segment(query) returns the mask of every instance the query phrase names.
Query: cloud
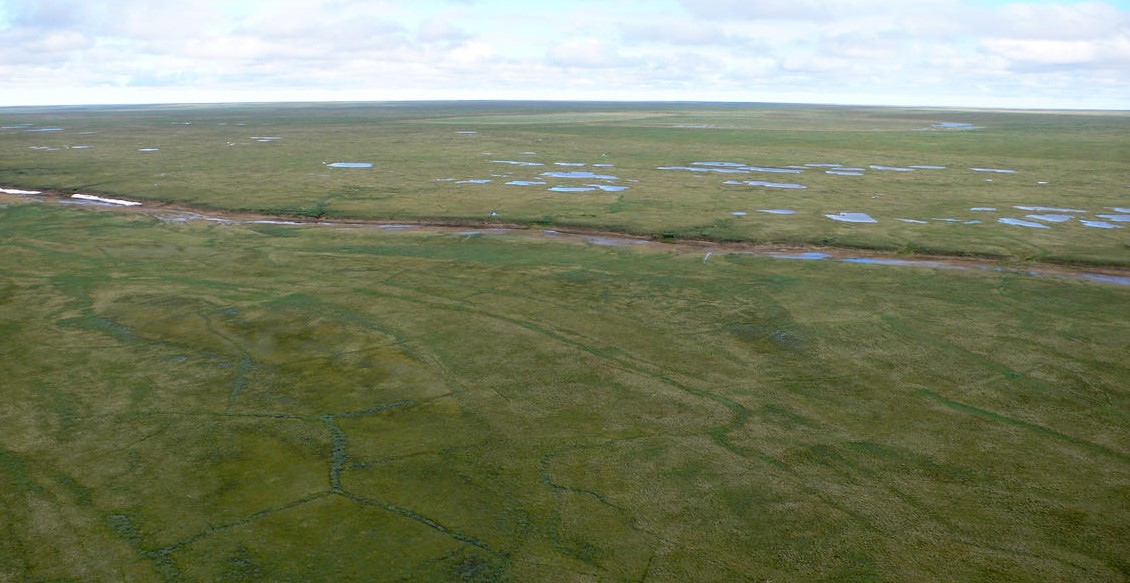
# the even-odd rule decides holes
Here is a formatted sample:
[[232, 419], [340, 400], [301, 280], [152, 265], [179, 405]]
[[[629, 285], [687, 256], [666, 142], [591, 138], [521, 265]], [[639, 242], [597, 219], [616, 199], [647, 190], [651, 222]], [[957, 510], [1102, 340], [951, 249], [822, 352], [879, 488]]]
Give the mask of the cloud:
[[416, 35], [416, 39], [421, 42], [426, 43], [459, 44], [471, 39], [472, 35], [451, 23], [447, 17], [438, 16], [429, 18], [419, 25]]
[[562, 41], [549, 48], [546, 57], [548, 63], [555, 66], [570, 68], [603, 69], [620, 67], [629, 64], [620, 54], [616, 47], [604, 41], [594, 38], [579, 38]]
[[730, 40], [722, 29], [714, 23], [699, 22], [687, 20], [665, 20], [645, 22], [633, 21], [625, 22], [620, 25], [621, 35], [624, 40], [630, 43], [652, 43], [685, 46], [727, 44]]

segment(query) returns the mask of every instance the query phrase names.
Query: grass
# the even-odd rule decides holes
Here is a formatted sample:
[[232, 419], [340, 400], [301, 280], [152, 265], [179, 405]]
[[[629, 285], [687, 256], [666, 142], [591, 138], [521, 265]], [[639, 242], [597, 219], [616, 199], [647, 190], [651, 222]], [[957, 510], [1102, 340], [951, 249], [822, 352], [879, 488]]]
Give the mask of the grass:
[[[607, 246], [517, 232], [480, 234], [354, 227], [162, 222], [149, 215], [7, 196], [0, 200], [0, 387], [5, 405], [0, 411], [0, 580], [262, 581], [707, 581], [740, 580], [851, 581], [1130, 580], [1130, 374], [1126, 287], [1023, 273], [785, 260], [687, 245]], [[99, 134], [127, 151], [167, 131], [216, 136], [240, 121], [243, 134], [285, 137], [282, 143], [247, 143], [234, 151], [263, 157], [259, 174], [209, 168], [210, 189], [185, 179], [179, 200], [223, 208], [324, 208], [327, 215], [398, 216], [411, 200], [445, 200], [449, 211], [490, 195], [449, 190], [387, 174], [336, 174], [285, 190], [327, 130], [369, 144], [364, 128], [385, 127], [389, 156], [445, 159], [441, 138], [506, 141], [519, 153], [538, 139], [561, 145], [546, 160], [577, 160], [583, 147], [615, 142], [615, 123], [639, 163], [616, 163], [625, 178], [636, 167], [643, 186], [609, 196], [620, 210], [603, 214], [586, 193], [560, 205], [491, 186], [533, 218], [700, 236], [802, 242], [818, 237], [844, 245], [1024, 255], [1120, 264], [1118, 232], [960, 230], [966, 225], [840, 225], [797, 214], [820, 233], [717, 217], [703, 208], [733, 208], [721, 188], [693, 189], [694, 176], [643, 171], [687, 147], [683, 163], [719, 157], [724, 133], [649, 152], [643, 136], [676, 136], [666, 124], [733, 126], [782, 135], [753, 162], [808, 162], [820, 127], [833, 136], [865, 123], [924, 149], [923, 140], [965, 141], [975, 133], [906, 132], [933, 120], [1010, 125], [1034, 137], [994, 164], [1016, 166], [1038, 149], [1046, 128], [1080, 124], [1079, 144], [1105, 140], [1099, 114], [1060, 115], [853, 109], [848, 118], [820, 108], [719, 106], [575, 106], [434, 104], [429, 106], [226, 107], [3, 113], [62, 125], [101, 124]], [[98, 180], [114, 182], [95, 191], [135, 199], [130, 182], [162, 169], [105, 153], [104, 166], [66, 157], [110, 149], [42, 151], [9, 147], [28, 136], [5, 133], [0, 185], [67, 188]], [[973, 200], [958, 172], [945, 196], [928, 197], [931, 174], [867, 176], [921, 194], [922, 216]], [[823, 199], [851, 200], [851, 190], [818, 192], [811, 174], [813, 188], [788, 197], [812, 214]], [[317, 188], [370, 181], [389, 196], [345, 199]], [[1074, 192], [1072, 205], [1126, 206], [1089, 186]], [[46, 168], [36, 181], [11, 178], [35, 154]], [[187, 114], [210, 116], [210, 127], [160, 125]], [[479, 172], [485, 158], [450, 160]], [[1090, 164], [1120, 166], [1108, 153]], [[207, 164], [177, 154], [184, 168]], [[1096, 170], [1096, 185], [1118, 180]], [[684, 210], [703, 222], [679, 222]]]
[[[111, 195], [300, 216], [485, 220], [582, 226], [656, 235], [668, 232], [683, 236], [989, 255], [998, 257], [1128, 265], [1124, 232], [1088, 228], [1075, 221], [1045, 231], [997, 224], [996, 217], [1024, 218], [1017, 205], [1077, 208], [1092, 216], [1126, 204], [1130, 116], [1119, 113], [996, 112], [963, 110], [703, 104], [434, 104], [240, 106], [11, 110], [0, 113], [5, 126], [64, 127], [59, 132], [30, 132], [23, 127], [0, 132], [0, 183], [30, 187], [93, 191]], [[866, 177], [832, 176], [815, 167], [798, 174], [708, 174], [657, 170], [701, 161], [734, 161], [763, 166], [792, 166], [825, 162], [868, 168]], [[539, 177], [557, 162], [607, 164], [626, 191], [563, 195], [545, 190], [552, 185], [594, 182]], [[881, 221], [875, 226], [831, 222], [824, 215], [843, 211], [868, 212]], [[807, 190], [782, 190], [724, 183], [734, 178], [799, 182]], [[868, 167], [924, 165], [947, 167], [906, 173], [872, 170]], [[373, 162], [373, 169], [332, 169], [322, 163], [338, 161]], [[982, 130], [936, 130], [933, 123], [970, 122]], [[788, 218], [761, 215], [756, 209], [784, 207], [798, 211]], [[512, 186], [506, 181], [546, 179], [545, 186]], [[1016, 174], [983, 174], [969, 168], [1015, 169]], [[524, 167], [499, 164], [495, 160], [538, 162], [545, 166]], [[901, 223], [898, 218], [930, 221], [928, 225]], [[938, 217], [983, 224], [947, 224]], [[990, 213], [970, 211], [979, 206], [999, 209]], [[262, 136], [282, 138], [268, 143], [251, 139]], [[465, 180], [493, 180], [486, 184], [459, 184]]]

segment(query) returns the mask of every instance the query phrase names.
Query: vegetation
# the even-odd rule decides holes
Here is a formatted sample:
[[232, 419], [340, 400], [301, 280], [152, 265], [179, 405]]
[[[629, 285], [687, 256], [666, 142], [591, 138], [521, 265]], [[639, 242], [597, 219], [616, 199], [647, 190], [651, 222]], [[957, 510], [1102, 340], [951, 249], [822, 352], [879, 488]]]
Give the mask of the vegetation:
[[[520, 231], [393, 229], [361, 224], [289, 225], [182, 220], [172, 211], [129, 212], [10, 195], [0, 199], [0, 512], [3, 516], [0, 581], [643, 581], [1130, 580], [1130, 332], [1128, 287], [1017, 272], [784, 260], [705, 245], [605, 245]], [[1124, 230], [1007, 230], [1005, 225], [839, 224], [820, 217], [822, 211], [911, 212], [897, 190], [916, 193], [920, 216], [979, 204], [979, 188], [1019, 204], [1123, 207], [1127, 161], [1090, 143], [1116, 144], [1125, 117], [981, 112], [811, 109], [795, 107], [587, 105], [411, 105], [2, 112], [5, 127], [27, 120], [96, 132], [90, 150], [30, 150], [29, 141], [64, 140], [10, 129], [0, 136], [0, 186], [79, 189], [108, 195], [317, 216], [474, 218], [574, 224], [761, 240], [943, 249], [1126, 264]], [[802, 175], [811, 188], [787, 195], [802, 225], [723, 217], [735, 204], [714, 179], [653, 169], [714, 159], [777, 164], [864, 160], [874, 163], [1016, 168], [1018, 173], [967, 186], [965, 176], [880, 175], [882, 208], [863, 208], [865, 190], [817, 188], [837, 176]], [[519, 170], [489, 163], [539, 149], [545, 161], [595, 162], [605, 148], [621, 176], [642, 181], [623, 193], [552, 194], [502, 184], [446, 185], [433, 180]], [[1041, 199], [1018, 181], [1038, 169], [1052, 177], [1081, 176], [1078, 188]], [[1007, 128], [1004, 134], [902, 130], [952, 119]], [[374, 169], [325, 169], [321, 161], [373, 161]], [[247, 136], [237, 147], [209, 145], [234, 127]], [[740, 190], [751, 212], [769, 194]], [[617, 213], [595, 199], [625, 197]], [[673, 125], [733, 126], [746, 129], [694, 130]], [[1079, 129], [1060, 138], [1041, 124]], [[1080, 151], [1051, 147], [1056, 139], [1079, 145]], [[740, 142], [746, 154], [721, 155]]]

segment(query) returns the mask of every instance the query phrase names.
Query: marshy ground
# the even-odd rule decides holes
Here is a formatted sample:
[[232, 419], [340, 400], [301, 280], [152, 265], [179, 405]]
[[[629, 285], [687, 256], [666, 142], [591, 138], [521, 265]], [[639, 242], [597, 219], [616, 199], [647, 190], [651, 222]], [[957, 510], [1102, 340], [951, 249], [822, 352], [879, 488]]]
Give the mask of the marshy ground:
[[[1122, 284], [1025, 274], [1066, 262], [1114, 275], [1127, 265], [1127, 231], [1082, 225], [1125, 213], [1128, 175], [1116, 116], [862, 110], [841, 117], [805, 108], [653, 111], [580, 106], [550, 110], [492, 107], [191, 108], [129, 112], [2, 112], [0, 186], [144, 202], [140, 207], [94, 207], [17, 193], [0, 199], [0, 391], [0, 507], [5, 515], [0, 580], [275, 581], [328, 580], [703, 580], [1124, 580], [1130, 577], [1130, 350], [1129, 288]], [[862, 168], [864, 176], [829, 175], [830, 165], [787, 175], [805, 190], [726, 185], [727, 173], [657, 169], [712, 160], [779, 168], [810, 163]], [[892, 265], [929, 250], [990, 257], [1002, 270]], [[476, 227], [400, 228], [349, 219], [476, 221]], [[791, 260], [743, 251], [770, 242], [777, 255], [826, 254], [865, 261]], [[561, 186], [612, 183], [626, 191], [546, 192]], [[837, 213], [866, 213], [876, 224], [832, 220]], [[589, 172], [619, 179], [543, 176], [545, 172]], [[1043, 230], [995, 222], [998, 217], [1048, 224]], [[374, 163], [372, 168], [327, 168], [341, 162]], [[904, 172], [871, 167], [947, 166]], [[546, 167], [499, 164], [493, 160], [542, 162]], [[492, 229], [519, 222], [533, 229]]]

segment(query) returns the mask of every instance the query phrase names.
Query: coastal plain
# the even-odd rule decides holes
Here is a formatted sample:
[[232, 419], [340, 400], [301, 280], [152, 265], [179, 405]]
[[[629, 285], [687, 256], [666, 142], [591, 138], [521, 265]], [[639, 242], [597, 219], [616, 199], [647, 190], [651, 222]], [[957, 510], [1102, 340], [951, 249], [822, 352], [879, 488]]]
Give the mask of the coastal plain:
[[[1118, 112], [1035, 112], [727, 104], [534, 103], [400, 103], [0, 109], [0, 188], [0, 225], [0, 511], [4, 516], [0, 581], [995, 581], [1130, 580], [1130, 287], [1123, 283], [1130, 260], [1130, 115]], [[862, 253], [867, 261], [811, 260], [834, 253]], [[1072, 277], [1083, 269], [1105, 273], [1107, 280]]]

